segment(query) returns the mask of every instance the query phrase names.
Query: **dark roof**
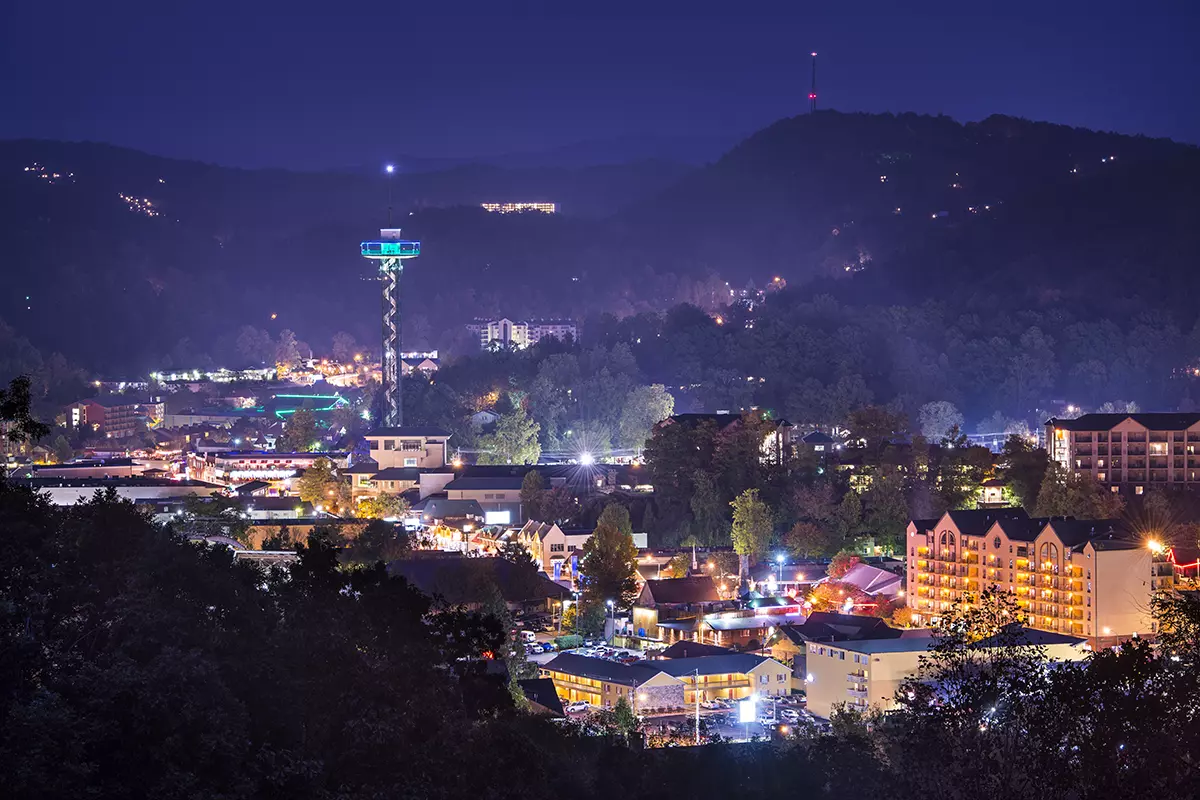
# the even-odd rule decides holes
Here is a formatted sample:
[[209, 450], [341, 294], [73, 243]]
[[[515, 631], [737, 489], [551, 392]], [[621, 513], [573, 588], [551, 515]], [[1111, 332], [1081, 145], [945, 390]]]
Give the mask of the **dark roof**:
[[721, 599], [717, 592], [716, 584], [710, 576], [676, 578], [647, 581], [643, 590], [643, 597], [650, 602], [646, 604], [639, 599], [639, 604], [652, 606], [662, 604], [683, 604], [717, 602]]
[[483, 520], [484, 514], [482, 509], [477, 500], [450, 500], [446, 498], [431, 495], [411, 505], [412, 510], [421, 513], [423, 517], [427, 517], [431, 519], [443, 519], [453, 517], [477, 517]]
[[746, 673], [770, 659], [766, 657], [748, 653], [731, 653], [727, 654], [680, 658], [653, 662], [661, 671], [676, 677], [698, 672], [702, 675]]
[[1029, 517], [1023, 508], [1016, 507], [1010, 508], [951, 511], [948, 513], [951, 519], [962, 534], [973, 536], [982, 536], [997, 520], [1010, 519], [1023, 519]]
[[253, 492], [268, 488], [270, 484], [269, 482], [260, 480], [252, 480], [248, 482], [234, 487], [235, 494], [243, 495], [252, 494]]
[[1022, 518], [997, 520], [1001, 529], [1010, 540], [1031, 542], [1039, 535], [1051, 518], [1042, 517], [1038, 518]]
[[[83, 460], [50, 465], [43, 465], [43, 469], [56, 471], [78, 469], [94, 469], [108, 467], [116, 468], [121, 467], [131, 467], [133, 463], [132, 458], [112, 458], [108, 459]], [[40, 467], [34, 466], [35, 475]]]
[[346, 474], [368, 474], [373, 475], [379, 471], [379, 465], [373, 460], [365, 459], [357, 461], [349, 467], [340, 471]]
[[418, 481], [421, 473], [420, 469], [413, 467], [392, 467], [377, 472], [373, 474], [373, 480], [409, 481], [414, 482]]
[[448, 431], [434, 426], [415, 426], [384, 427], [378, 428], [365, 434], [368, 437], [389, 436], [438, 437], [449, 438], [452, 434]]
[[453, 480], [444, 487], [444, 491], [458, 490], [521, 489], [524, 477], [461, 477]]
[[552, 680], [547, 678], [519, 679], [518, 684], [529, 701], [548, 710], [553, 716], [566, 716]]
[[918, 532], [923, 533], [933, 530], [940, 518], [926, 518], [922, 519], [913, 519], [909, 522], [915, 527]]
[[552, 581], [540, 572], [522, 572], [519, 567], [504, 559], [494, 557], [474, 558], [457, 556], [442, 558], [417, 558], [391, 562], [388, 566], [389, 573], [403, 577], [426, 594], [440, 596], [450, 603], [477, 603], [486, 601], [485, 593], [489, 583], [494, 583], [506, 602], [518, 602], [568, 597], [570, 593], [566, 588]]
[[1065, 518], [1048, 520], [1047, 524], [1052, 527], [1065, 546], [1073, 548], [1084, 544], [1089, 541], [1100, 541], [1138, 546], [1137, 538], [1127, 524], [1118, 519], [1100, 520], [1083, 520]]
[[659, 669], [659, 665], [672, 663], [670, 661], [638, 662], [628, 665], [606, 659], [589, 657], [571, 653], [562, 653], [544, 665], [542, 669], [634, 687], [640, 685], [664, 670]]
[[682, 640], [673, 644], [657, 655], [662, 658], [671, 659], [730, 654], [734, 652], [730, 649], [693, 641]]
[[898, 638], [902, 633], [901, 629], [892, 628], [879, 618], [841, 614], [830, 612], [813, 612], [803, 624], [779, 626], [779, 632], [797, 644], [808, 641], [837, 641], [871, 639]]
[[[1065, 644], [1080, 645], [1086, 642], [1085, 638], [1060, 633], [1029, 628], [1020, 628], [1016, 635], [1026, 643], [1035, 646], [1048, 646], [1058, 644]], [[1007, 644], [1007, 640], [1001, 640], [999, 636], [993, 636], [977, 641], [971, 647], [988, 647], [999, 646]]]
[[830, 436], [820, 431], [813, 431], [803, 436], [802, 441], [807, 444], [831, 444], [836, 441]]
[[1150, 430], [1175, 431], [1186, 429], [1200, 422], [1200, 413], [1150, 412], [1146, 413], [1096, 413], [1086, 414], [1074, 419], [1064, 419], [1052, 418], [1045, 424], [1070, 431], [1107, 431], [1127, 419], [1131, 419]]

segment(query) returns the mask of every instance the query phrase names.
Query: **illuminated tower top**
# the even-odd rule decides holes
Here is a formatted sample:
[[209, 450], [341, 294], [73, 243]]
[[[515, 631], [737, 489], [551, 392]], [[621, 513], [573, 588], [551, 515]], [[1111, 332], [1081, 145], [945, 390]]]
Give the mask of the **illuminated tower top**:
[[381, 368], [383, 403], [382, 424], [387, 427], [400, 427], [403, 423], [399, 365], [402, 327], [401, 322], [400, 281], [404, 260], [420, 256], [420, 242], [401, 239], [401, 230], [397, 228], [386, 228], [380, 230], [380, 240], [361, 242], [361, 253], [363, 257], [378, 261], [380, 277], [382, 284], [382, 363]]

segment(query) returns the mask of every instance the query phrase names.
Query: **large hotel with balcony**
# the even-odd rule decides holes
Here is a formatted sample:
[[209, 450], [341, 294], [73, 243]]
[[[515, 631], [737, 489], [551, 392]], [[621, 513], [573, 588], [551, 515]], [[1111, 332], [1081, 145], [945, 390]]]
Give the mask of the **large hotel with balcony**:
[[1133, 636], [1155, 633], [1149, 602], [1153, 592], [1173, 587], [1174, 569], [1165, 550], [1156, 542], [1139, 537], [1119, 520], [1033, 519], [1019, 508], [948, 512], [936, 520], [912, 520], [907, 531], [908, 604], [918, 624], [935, 625], [943, 614], [955, 606], [975, 602], [982, 591], [991, 587], [1012, 592], [1025, 615], [1027, 627], [1085, 638], [1093, 648], [1109, 647]]
[[1123, 485], [1135, 494], [1142, 494], [1148, 487], [1196, 485], [1200, 480], [1200, 413], [1159, 413], [1107, 414], [1093, 413], [1074, 419], [1051, 419], [1046, 422], [1046, 442], [1050, 458], [1066, 469], [1089, 475], [1118, 492]]

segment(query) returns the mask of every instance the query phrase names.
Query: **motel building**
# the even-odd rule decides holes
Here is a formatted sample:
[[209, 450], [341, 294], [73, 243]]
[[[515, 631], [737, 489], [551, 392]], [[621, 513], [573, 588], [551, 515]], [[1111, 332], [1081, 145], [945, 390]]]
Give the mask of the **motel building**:
[[568, 702], [585, 701], [597, 707], [610, 708], [623, 696], [635, 710], [681, 708], [714, 699], [742, 699], [752, 695], [769, 696], [788, 694], [791, 689], [789, 668], [773, 659], [747, 653], [738, 653], [636, 662], [628, 664], [564, 652], [541, 668], [541, 676], [552, 679], [561, 699]]

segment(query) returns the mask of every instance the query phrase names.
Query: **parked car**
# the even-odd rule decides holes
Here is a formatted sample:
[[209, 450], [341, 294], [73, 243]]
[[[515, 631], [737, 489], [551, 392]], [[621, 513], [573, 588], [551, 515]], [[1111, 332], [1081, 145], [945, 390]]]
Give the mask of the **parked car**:
[[541, 645], [542, 652], [552, 652], [557, 648], [553, 642], [546, 642]]
[[799, 720], [800, 716], [799, 712], [792, 708], [786, 708], [780, 711], [780, 718], [785, 721], [793, 723], [797, 722]]
[[590, 707], [588, 703], [584, 701], [576, 701], [578, 702], [573, 702], [566, 705], [565, 710], [569, 713], [578, 713], [587, 711]]
[[702, 708], [711, 710], [715, 710], [723, 708], [721, 704], [716, 700], [707, 700], [700, 703]]

